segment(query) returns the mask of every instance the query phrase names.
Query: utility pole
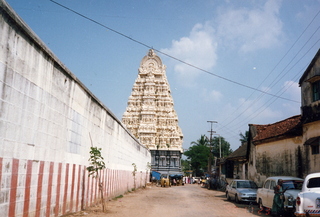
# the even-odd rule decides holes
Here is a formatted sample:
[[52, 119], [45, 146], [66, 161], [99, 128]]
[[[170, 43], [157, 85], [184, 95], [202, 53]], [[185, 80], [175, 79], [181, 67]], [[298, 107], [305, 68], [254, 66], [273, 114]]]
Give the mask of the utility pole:
[[221, 135], [219, 134], [214, 134], [219, 136], [219, 149], [220, 151], [219, 150], [220, 154], [220, 159], [221, 157]]
[[218, 123], [215, 121], [206, 121], [211, 124], [211, 128], [210, 131], [207, 132], [210, 132], [210, 142], [209, 140], [210, 150], [208, 162], [208, 172], [210, 175], [211, 177], [212, 169], [211, 167], [212, 163], [212, 136], [215, 132], [216, 134], [216, 132], [212, 130], [212, 127], [213, 123]]

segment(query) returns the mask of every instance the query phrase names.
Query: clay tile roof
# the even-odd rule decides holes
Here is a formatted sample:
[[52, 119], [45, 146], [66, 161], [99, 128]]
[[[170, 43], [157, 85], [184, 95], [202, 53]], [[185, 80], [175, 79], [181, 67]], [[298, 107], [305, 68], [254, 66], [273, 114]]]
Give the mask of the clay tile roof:
[[300, 127], [301, 115], [297, 115], [286, 119], [272, 124], [264, 125], [250, 125], [256, 128], [256, 135], [253, 139], [253, 141], [257, 141], [261, 140], [268, 139], [280, 136], [289, 135], [295, 135], [300, 132]]

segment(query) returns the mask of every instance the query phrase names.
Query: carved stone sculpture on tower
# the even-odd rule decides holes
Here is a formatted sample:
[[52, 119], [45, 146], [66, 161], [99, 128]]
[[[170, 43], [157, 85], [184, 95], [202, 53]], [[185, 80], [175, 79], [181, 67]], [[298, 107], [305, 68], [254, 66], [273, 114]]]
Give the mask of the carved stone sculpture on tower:
[[183, 139], [183, 135], [178, 123], [178, 117], [174, 108], [174, 104], [166, 74], [166, 68], [159, 56], [157, 56], [153, 49], [150, 49], [147, 55], [142, 59], [138, 71], [138, 75], [133, 86], [131, 96], [129, 97], [127, 109], [123, 115], [122, 120], [123, 123], [131, 133], [143, 143], [146, 142], [145, 146], [151, 150], [166, 150], [183, 152], [182, 145]]

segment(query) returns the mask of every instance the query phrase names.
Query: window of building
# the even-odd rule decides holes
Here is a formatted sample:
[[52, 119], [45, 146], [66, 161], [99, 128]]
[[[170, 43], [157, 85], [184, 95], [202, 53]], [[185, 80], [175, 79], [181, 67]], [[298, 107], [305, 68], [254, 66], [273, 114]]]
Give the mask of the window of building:
[[317, 81], [313, 83], [312, 82], [313, 96], [313, 101], [316, 101], [320, 100], [320, 82], [319, 80]]
[[319, 154], [319, 143], [315, 144], [312, 144], [311, 147], [311, 151], [313, 155], [315, 154]]
[[308, 145], [310, 145], [311, 151], [311, 153], [312, 155], [319, 154], [320, 152], [319, 148], [320, 144], [320, 137], [315, 137], [310, 139], [305, 143]]
[[160, 161], [160, 166], [166, 166], [165, 159], [166, 158], [161, 158]]

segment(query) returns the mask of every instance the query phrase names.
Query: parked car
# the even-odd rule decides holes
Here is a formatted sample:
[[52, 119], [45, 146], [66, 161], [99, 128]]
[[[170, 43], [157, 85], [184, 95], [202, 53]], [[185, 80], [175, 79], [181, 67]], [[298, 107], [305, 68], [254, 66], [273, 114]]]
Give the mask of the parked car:
[[227, 200], [234, 200], [238, 203], [243, 202], [254, 202], [256, 201], [257, 191], [258, 187], [255, 182], [248, 180], [236, 180], [238, 179], [234, 180], [226, 187], [226, 194]]
[[309, 174], [305, 179], [302, 187], [302, 191], [298, 194], [296, 202], [296, 209], [295, 216], [320, 216], [320, 173], [312, 173], [314, 174]]
[[285, 193], [284, 194], [285, 198], [284, 205], [285, 211], [293, 214], [295, 207], [296, 198], [298, 194], [301, 190], [302, 189], [303, 179], [296, 177], [282, 176], [279, 176], [275, 177], [270, 177], [266, 179], [262, 187], [257, 190], [257, 204], [258, 202], [260, 208], [267, 208], [271, 209], [273, 204], [274, 192], [274, 188], [277, 184], [279, 179], [283, 179], [283, 186], [282, 184], [283, 189], [287, 189]]

